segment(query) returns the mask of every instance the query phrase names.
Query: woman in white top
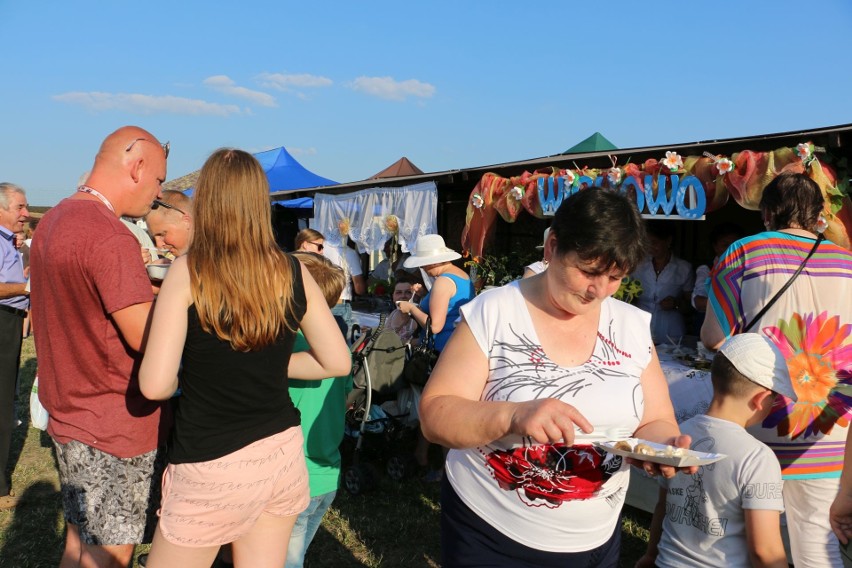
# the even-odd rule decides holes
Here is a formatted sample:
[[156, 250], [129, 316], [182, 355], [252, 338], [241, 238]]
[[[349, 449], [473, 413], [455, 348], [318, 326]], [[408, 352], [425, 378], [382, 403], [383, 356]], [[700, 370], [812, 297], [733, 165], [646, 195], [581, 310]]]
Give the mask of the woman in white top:
[[653, 221], [648, 223], [646, 228], [650, 250], [648, 256], [640, 263], [631, 276], [641, 282], [643, 292], [636, 302], [637, 306], [652, 315], [651, 324], [652, 336], [655, 344], [674, 342], [679, 342], [686, 331], [684, 314], [690, 309], [691, 297], [695, 280], [694, 271], [690, 263], [675, 256], [672, 251], [673, 229], [672, 221]]
[[[629, 479], [629, 465], [619, 457], [601, 451], [587, 441], [574, 443], [578, 433], [620, 427], [645, 439], [688, 448], [689, 437], [680, 436], [665, 381], [649, 332], [649, 316], [641, 310], [611, 298], [622, 280], [644, 256], [644, 232], [637, 208], [625, 196], [590, 188], [566, 199], [556, 213], [543, 253], [550, 266], [545, 272], [484, 293], [462, 308], [463, 319], [442, 354], [423, 393], [420, 410], [423, 432], [430, 440], [450, 448], [442, 494], [442, 566], [617, 566], [620, 546], [619, 518]], [[675, 469], [637, 461], [651, 474], [674, 475]]]

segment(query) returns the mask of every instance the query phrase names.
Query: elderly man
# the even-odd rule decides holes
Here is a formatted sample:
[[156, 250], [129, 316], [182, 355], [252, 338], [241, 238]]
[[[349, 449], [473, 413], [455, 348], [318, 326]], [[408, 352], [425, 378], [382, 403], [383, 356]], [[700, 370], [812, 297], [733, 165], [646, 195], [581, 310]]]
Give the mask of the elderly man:
[[162, 198], [155, 202], [145, 220], [149, 230], [158, 248], [167, 250], [175, 257], [185, 254], [189, 247], [192, 238], [193, 206], [192, 199], [179, 191], [167, 190], [162, 192]]
[[25, 192], [19, 186], [9, 183], [0, 183], [0, 510], [16, 507], [17, 499], [11, 492], [6, 473], [9, 457], [14, 416], [14, 399], [22, 342], [23, 324], [29, 305], [29, 301], [23, 264], [15, 243], [16, 233], [21, 232], [29, 214]]
[[136, 544], [149, 536], [160, 482], [154, 473], [161, 470], [158, 450], [168, 427], [167, 405], [145, 399], [139, 391], [137, 372], [147, 331], [153, 295], [136, 239], [119, 220], [120, 216], [141, 217], [147, 214], [165, 179], [168, 144], [162, 145], [150, 132], [130, 125], [109, 134], [100, 147], [90, 175], [83, 186], [43, 216], [31, 253], [33, 312], [39, 368], [39, 396], [50, 415], [48, 430], [56, 449], [67, 534], [61, 566], [127, 567]]

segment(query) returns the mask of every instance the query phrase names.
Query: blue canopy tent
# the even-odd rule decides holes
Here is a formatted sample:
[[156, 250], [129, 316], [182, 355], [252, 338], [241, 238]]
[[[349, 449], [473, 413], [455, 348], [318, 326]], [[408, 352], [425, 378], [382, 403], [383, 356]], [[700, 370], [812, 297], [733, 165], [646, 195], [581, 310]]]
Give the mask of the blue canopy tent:
[[[254, 154], [254, 157], [258, 160], [265, 172], [270, 186], [270, 191], [282, 191], [333, 185], [338, 185], [338, 182], [320, 176], [310, 171], [303, 166], [282, 146], [274, 149]], [[313, 208], [313, 198], [298, 198], [297, 199], [279, 200], [272, 202], [289, 208], [308, 209]], [[192, 195], [193, 188], [189, 188], [183, 192], [188, 195]]]

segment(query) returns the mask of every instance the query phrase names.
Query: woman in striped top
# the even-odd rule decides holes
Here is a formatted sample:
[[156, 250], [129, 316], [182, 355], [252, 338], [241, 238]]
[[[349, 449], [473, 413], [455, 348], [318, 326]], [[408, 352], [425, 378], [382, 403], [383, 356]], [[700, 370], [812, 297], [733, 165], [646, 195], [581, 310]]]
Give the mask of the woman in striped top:
[[815, 251], [796, 280], [757, 321], [752, 329], [769, 337], [785, 355], [798, 402], [779, 396], [770, 415], [750, 432], [769, 446], [780, 460], [784, 481], [783, 494], [794, 565], [798, 568], [809, 566], [842, 566], [838, 544], [828, 521], [828, 509], [837, 492], [843, 462], [845, 439], [852, 411], [852, 252], [829, 241], [817, 242], [817, 224], [826, 204], [819, 186], [805, 174], [781, 173], [765, 189], [759, 205], [767, 231], [733, 242], [712, 270], [708, 309], [700, 335], [705, 345], [716, 348], [728, 337], [742, 332], [792, 276], [810, 252]]

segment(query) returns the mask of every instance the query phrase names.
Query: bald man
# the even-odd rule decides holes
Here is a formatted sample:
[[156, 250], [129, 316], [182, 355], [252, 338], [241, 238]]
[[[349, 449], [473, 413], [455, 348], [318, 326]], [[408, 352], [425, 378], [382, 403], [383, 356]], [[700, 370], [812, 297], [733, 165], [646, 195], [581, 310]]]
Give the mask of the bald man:
[[186, 253], [191, 242], [193, 221], [193, 204], [191, 198], [179, 191], [167, 190], [162, 192], [162, 196], [155, 205], [145, 219], [149, 231], [158, 249], [168, 250], [175, 257], [181, 256]]
[[136, 126], [126, 126], [110, 134], [102, 143], [88, 179], [74, 193], [44, 215], [31, 251], [32, 301], [39, 365], [39, 397], [50, 415], [48, 430], [56, 449], [67, 535], [60, 566], [128, 567], [136, 544], [143, 542], [158, 499], [158, 450], [169, 425], [165, 404], [147, 400], [140, 394], [136, 375], [147, 330], [153, 295], [136, 239], [119, 220], [121, 216], [144, 217], [161, 194], [161, 184], [165, 181], [168, 150], [153, 134]]

